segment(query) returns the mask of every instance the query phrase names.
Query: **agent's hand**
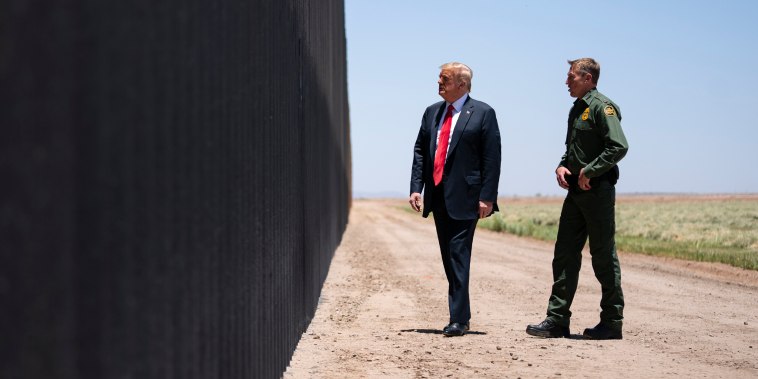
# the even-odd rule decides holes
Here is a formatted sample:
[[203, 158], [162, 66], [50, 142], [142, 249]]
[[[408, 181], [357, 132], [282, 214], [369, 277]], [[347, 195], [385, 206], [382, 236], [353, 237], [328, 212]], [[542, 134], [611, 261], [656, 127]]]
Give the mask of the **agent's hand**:
[[412, 193], [409, 198], [409, 202], [413, 210], [417, 211], [415, 212], [420, 212], [422, 208], [421, 201], [421, 194], [419, 193]]
[[484, 218], [488, 216], [492, 213], [493, 207], [493, 202], [489, 202], [480, 200], [479, 203], [479, 218]]
[[572, 174], [566, 167], [560, 166], [556, 169], [555, 174], [556, 172], [556, 178], [560, 187], [564, 189], [569, 189], [569, 185], [565, 178], [566, 175], [572, 175]]
[[580, 171], [578, 182], [579, 187], [584, 190], [588, 190], [591, 189], [590, 182], [590, 178], [588, 178], [584, 175], [584, 171], [583, 167]]

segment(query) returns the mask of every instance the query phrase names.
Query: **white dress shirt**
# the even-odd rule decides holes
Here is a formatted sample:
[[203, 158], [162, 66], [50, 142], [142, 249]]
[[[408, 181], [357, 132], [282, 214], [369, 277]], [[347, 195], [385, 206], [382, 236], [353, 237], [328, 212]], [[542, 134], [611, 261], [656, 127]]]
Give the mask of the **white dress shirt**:
[[[448, 142], [448, 147], [447, 154], [449, 154], [450, 150], [449, 146], [453, 135], [453, 132], [460, 114], [463, 105], [468, 98], [468, 94], [466, 93], [457, 100], [452, 103], [454, 110], [451, 122], [452, 122]], [[438, 149], [439, 147], [439, 138], [446, 114], [448, 108], [450, 104], [446, 102], [445, 109], [438, 125], [438, 130], [436, 138], [437, 144]]]

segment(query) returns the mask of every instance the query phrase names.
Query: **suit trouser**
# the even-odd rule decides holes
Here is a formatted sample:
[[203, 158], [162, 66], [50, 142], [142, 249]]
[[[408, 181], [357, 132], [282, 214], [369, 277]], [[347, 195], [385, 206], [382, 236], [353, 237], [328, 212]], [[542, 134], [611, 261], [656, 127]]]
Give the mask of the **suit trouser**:
[[577, 287], [582, 260], [581, 252], [588, 237], [594, 273], [601, 286], [602, 292], [600, 321], [612, 328], [622, 328], [624, 301], [621, 285], [620, 267], [615, 245], [615, 187], [607, 181], [593, 182], [591, 190], [585, 191], [572, 186], [564, 200], [552, 265], [554, 282], [548, 306], [547, 316], [559, 325], [569, 327], [571, 314], [570, 309]]
[[471, 316], [469, 294], [469, 275], [472, 245], [475, 230], [478, 219], [468, 220], [456, 220], [451, 218], [448, 213], [443, 199], [439, 199], [436, 203], [433, 213], [444, 269], [449, 284], [448, 291], [448, 298], [450, 317], [450, 323], [468, 324]]

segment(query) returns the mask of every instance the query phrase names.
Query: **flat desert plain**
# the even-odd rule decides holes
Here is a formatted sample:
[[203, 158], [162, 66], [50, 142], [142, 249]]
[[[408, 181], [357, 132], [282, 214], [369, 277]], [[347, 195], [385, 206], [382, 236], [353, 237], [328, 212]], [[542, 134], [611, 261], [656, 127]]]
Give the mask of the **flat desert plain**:
[[332, 262], [315, 316], [299, 343], [284, 378], [588, 378], [626, 377], [633, 378], [758, 378], [758, 271], [740, 269], [722, 264], [692, 262], [620, 252], [622, 283], [626, 299], [624, 340], [596, 341], [581, 339], [582, 330], [598, 323], [600, 292], [586, 250], [579, 286], [572, 310], [571, 339], [541, 339], [525, 335], [525, 325], [543, 320], [551, 283], [552, 243], [479, 229], [476, 233], [471, 266], [472, 332], [462, 337], [443, 337], [440, 329], [448, 322], [447, 285], [440, 259], [433, 221], [399, 209], [408, 205], [402, 200], [354, 200], [347, 229]]

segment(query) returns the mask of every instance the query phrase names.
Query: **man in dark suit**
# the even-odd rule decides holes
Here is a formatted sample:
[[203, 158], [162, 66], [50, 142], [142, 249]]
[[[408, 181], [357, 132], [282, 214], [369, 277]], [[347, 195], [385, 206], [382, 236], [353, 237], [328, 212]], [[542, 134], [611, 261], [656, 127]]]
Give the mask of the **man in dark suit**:
[[[469, 272], [473, 238], [478, 219], [486, 217], [498, 210], [496, 202], [501, 162], [500, 134], [494, 110], [489, 105], [468, 97], [471, 87], [472, 70], [458, 61], [442, 65], [439, 77], [439, 94], [444, 100], [428, 107], [424, 113], [415, 146], [410, 185], [410, 205], [417, 212], [423, 211], [423, 218], [433, 213], [443, 264], [448, 282], [449, 324], [442, 330], [445, 336], [462, 336], [469, 328], [470, 312], [469, 289]], [[421, 190], [425, 192], [421, 207]]]

